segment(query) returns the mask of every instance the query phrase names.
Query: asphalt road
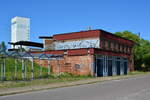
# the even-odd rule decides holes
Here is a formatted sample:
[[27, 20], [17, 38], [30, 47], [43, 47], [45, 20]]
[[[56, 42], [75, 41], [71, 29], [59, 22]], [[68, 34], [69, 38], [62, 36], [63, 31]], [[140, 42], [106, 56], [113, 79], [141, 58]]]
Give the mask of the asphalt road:
[[83, 85], [77, 86], [67, 87], [54, 89], [41, 91], [36, 92], [32, 92], [20, 94], [13, 95], [7, 96], [2, 96], [1, 95], [0, 100], [150, 100], [150, 76], [141, 76], [141, 77], [125, 79], [123, 80], [115, 80], [103, 82], [92, 84]]

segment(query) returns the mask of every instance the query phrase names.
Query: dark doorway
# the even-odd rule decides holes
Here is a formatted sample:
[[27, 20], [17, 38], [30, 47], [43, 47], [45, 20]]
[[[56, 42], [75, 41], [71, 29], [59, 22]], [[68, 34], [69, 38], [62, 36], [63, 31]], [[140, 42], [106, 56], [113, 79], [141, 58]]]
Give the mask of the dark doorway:
[[103, 59], [97, 59], [97, 75], [98, 77], [103, 76]]
[[112, 76], [112, 60], [108, 60], [108, 76]]
[[120, 61], [116, 61], [117, 71], [117, 75], [120, 75]]
[[128, 63], [126, 62], [124, 62], [124, 74], [127, 75], [128, 65]]

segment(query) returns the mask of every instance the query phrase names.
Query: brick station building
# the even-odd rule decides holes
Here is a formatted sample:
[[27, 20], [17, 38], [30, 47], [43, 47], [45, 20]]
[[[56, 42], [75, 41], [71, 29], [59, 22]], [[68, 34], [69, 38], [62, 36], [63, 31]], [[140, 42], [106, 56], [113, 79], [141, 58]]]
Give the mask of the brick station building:
[[[86, 31], [74, 32], [70, 33], [58, 34], [51, 36], [39, 37], [44, 40], [44, 51], [40, 52], [32, 52], [40, 54], [38, 53], [54, 54], [58, 55], [60, 54], [64, 56], [64, 58], [58, 61], [56, 60], [51, 60], [50, 63], [52, 72], [56, 73], [63, 72], [67, 72], [75, 74], [84, 75], [101, 76], [105, 76], [122, 75], [134, 70], [134, 65], [133, 58], [132, 49], [135, 43], [133, 41], [125, 39], [103, 30], [90, 30]], [[47, 60], [43, 60], [41, 61], [43, 66], [47, 66], [48, 65], [48, 61]], [[37, 63], [39, 63], [39, 60], [36, 60]]]

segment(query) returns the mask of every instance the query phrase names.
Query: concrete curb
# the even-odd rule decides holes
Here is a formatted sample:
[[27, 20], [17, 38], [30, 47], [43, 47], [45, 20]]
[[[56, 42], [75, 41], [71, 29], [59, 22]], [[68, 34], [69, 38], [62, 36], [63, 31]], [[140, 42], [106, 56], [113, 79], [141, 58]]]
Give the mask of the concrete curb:
[[88, 84], [92, 84], [94, 83], [108, 81], [113, 80], [117, 80], [130, 78], [134, 78], [140, 76], [144, 76], [142, 75], [126, 75], [128, 76], [123, 76], [107, 77], [102, 77], [90, 79], [86, 79], [77, 81], [69, 82], [65, 82], [57, 83], [49, 84], [42, 86], [29, 86], [14, 88], [8, 88], [8, 89], [4, 91], [0, 91], [0, 96], [10, 95], [24, 93], [36, 91], [45, 90], [57, 88], [59, 88], [73, 86]]

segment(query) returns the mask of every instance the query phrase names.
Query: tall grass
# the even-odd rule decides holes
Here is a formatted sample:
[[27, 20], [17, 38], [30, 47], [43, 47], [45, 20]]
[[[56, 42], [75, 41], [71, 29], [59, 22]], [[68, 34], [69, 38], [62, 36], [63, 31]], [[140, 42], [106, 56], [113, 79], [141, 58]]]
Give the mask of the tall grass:
[[[15, 64], [15, 59], [13, 58], [8, 57], [7, 59], [6, 57], [6, 80], [20, 80], [24, 79], [22, 77], [22, 59], [17, 59]], [[48, 68], [42, 66], [41, 68], [41, 66], [35, 63], [34, 64], [34, 78], [43, 78], [48, 77]], [[26, 69], [26, 80], [30, 80], [32, 78], [31, 76], [32, 70], [31, 65], [32, 67], [32, 63], [29, 59], [25, 59], [27, 60], [24, 60], [24, 64]], [[0, 79], [2, 79], [2, 67], [3, 59], [0, 59], [0, 77], [1, 77]], [[42, 74], [40, 76], [41, 70], [42, 67]], [[18, 70], [15, 70], [15, 66], [17, 69]]]

